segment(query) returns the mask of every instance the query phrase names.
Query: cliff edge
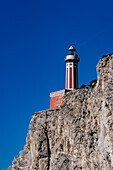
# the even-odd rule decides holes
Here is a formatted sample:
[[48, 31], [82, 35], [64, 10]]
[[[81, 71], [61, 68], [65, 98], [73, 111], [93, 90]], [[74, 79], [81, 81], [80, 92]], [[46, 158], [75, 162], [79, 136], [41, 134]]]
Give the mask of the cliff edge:
[[29, 129], [26, 140], [26, 145], [24, 146], [24, 150], [20, 152], [20, 155], [15, 157], [12, 163], [12, 166], [7, 169], [10, 170], [81, 170], [113, 170], [113, 53], [102, 58], [97, 65], [97, 70], [98, 78], [97, 83], [92, 81], [90, 85], [83, 88], [80, 88], [66, 93], [62, 99], [62, 103], [59, 109], [46, 111], [40, 114], [33, 114], [30, 122]]

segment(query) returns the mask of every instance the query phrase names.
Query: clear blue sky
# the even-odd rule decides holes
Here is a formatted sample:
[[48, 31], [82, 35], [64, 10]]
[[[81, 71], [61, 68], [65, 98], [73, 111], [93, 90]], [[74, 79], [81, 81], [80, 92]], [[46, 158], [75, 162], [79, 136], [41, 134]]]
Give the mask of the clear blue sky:
[[65, 89], [65, 65], [64, 58], [70, 45], [75, 45], [76, 42], [77, 53], [80, 59], [79, 68], [79, 87], [83, 84], [89, 85], [90, 81], [97, 78], [96, 71], [96, 65], [102, 56], [113, 52], [113, 0], [59, 0], [55, 1], [51, 0], [1, 0], [0, 3], [0, 168], [6, 168], [11, 164], [14, 157], [19, 154], [19, 151], [23, 149], [25, 142], [32, 113], [41, 110], [49, 108], [49, 93], [58, 90]]

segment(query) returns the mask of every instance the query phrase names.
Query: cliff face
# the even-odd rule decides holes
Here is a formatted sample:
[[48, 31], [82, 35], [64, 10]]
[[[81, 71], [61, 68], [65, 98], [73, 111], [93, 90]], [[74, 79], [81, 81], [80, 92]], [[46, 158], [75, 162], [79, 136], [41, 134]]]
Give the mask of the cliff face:
[[33, 114], [29, 127], [29, 129], [26, 140], [26, 144], [23, 151], [21, 151], [19, 156], [15, 157], [13, 161], [12, 166], [7, 169], [12, 170], [51, 170], [73, 170], [77, 169], [88, 170], [113, 170], [113, 54], [111, 55], [105, 56], [101, 59], [97, 65], [97, 70], [98, 78], [97, 83], [93, 82], [89, 86], [68, 92], [62, 99], [62, 103], [60, 108], [52, 111], [46, 111], [40, 114]]

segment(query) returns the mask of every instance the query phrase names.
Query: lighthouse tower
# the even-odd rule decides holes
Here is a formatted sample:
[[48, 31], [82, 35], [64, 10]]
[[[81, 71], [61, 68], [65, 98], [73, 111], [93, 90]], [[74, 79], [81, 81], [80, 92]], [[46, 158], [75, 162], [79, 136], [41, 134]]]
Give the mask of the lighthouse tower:
[[67, 54], [65, 59], [64, 59], [66, 63], [66, 89], [69, 90], [74, 90], [72, 89], [78, 88], [78, 66], [79, 58], [77, 57], [76, 50], [73, 46], [69, 46], [71, 47], [67, 50], [69, 51], [68, 54], [68, 56]]

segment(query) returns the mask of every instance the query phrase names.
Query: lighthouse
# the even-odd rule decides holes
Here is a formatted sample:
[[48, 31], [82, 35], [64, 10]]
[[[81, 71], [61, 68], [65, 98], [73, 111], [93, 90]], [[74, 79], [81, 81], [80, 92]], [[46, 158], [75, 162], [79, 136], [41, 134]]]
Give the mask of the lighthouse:
[[64, 59], [66, 63], [66, 87], [65, 85], [66, 90], [72, 90], [78, 88], [78, 65], [79, 59], [76, 53], [76, 49], [72, 46], [70, 46], [70, 48], [68, 50], [68, 55], [66, 55], [65, 59]]
[[72, 46], [70, 46], [70, 48], [68, 50], [68, 55], [66, 55], [65, 59], [64, 59], [66, 63], [66, 85], [65, 89], [58, 91], [57, 91], [50, 93], [50, 109], [52, 109], [59, 108], [61, 104], [62, 100], [62, 98], [65, 94], [67, 92], [70, 90], [72, 90], [78, 88], [78, 65], [79, 59], [76, 53], [76, 49]]
[[[63, 96], [69, 91], [74, 89], [78, 88], [78, 65], [79, 59], [76, 53], [76, 49], [72, 46], [70, 46], [70, 48], [68, 50], [68, 55], [66, 55], [65, 59], [64, 59], [66, 63], [66, 84], [65, 89], [59, 90], [60, 91], [55, 91], [50, 93], [50, 108], [49, 110], [59, 109], [61, 105]], [[43, 111], [39, 111], [36, 113], [41, 113], [45, 111], [47, 110], [45, 110]]]

